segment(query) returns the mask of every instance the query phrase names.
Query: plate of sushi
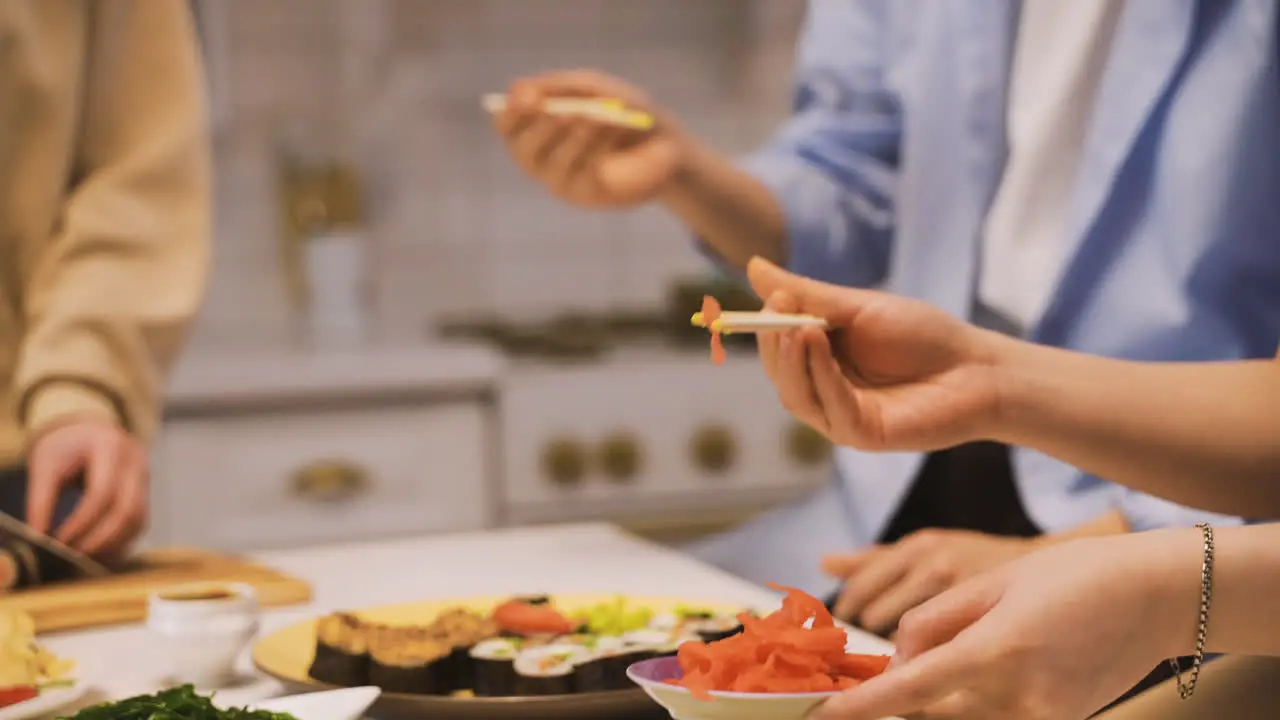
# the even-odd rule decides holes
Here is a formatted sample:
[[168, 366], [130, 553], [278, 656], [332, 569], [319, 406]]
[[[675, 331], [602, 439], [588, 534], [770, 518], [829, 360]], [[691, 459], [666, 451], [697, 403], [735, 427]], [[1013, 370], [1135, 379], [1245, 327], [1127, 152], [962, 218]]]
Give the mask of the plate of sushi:
[[607, 596], [538, 595], [518, 597], [472, 598], [338, 612], [279, 630], [261, 639], [253, 649], [253, 661], [261, 671], [289, 684], [313, 688], [376, 686], [383, 690], [371, 712], [379, 717], [486, 718], [520, 718], [624, 716], [655, 711], [654, 702], [627, 677], [627, 668], [638, 661], [675, 655], [680, 645], [690, 640], [715, 641], [740, 633], [743, 608], [675, 599]]

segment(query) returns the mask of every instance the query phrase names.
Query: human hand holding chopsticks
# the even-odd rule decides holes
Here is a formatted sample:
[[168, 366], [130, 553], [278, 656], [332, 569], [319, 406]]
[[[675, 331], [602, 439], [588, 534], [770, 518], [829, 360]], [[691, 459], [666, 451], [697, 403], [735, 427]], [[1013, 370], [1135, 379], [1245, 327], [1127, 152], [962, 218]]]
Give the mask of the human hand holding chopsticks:
[[[547, 186], [557, 197], [576, 205], [593, 208], [627, 206], [652, 200], [676, 175], [684, 152], [685, 136], [666, 112], [657, 107], [641, 90], [620, 80], [594, 71], [583, 70], [552, 73], [513, 82], [501, 108], [495, 105], [494, 124], [514, 159], [532, 178]], [[561, 113], [548, 111], [552, 104], [592, 98], [607, 101], [633, 115], [646, 115], [653, 120], [651, 128], [610, 121], [610, 113]]]
[[760, 354], [766, 372], [776, 385], [782, 404], [794, 415], [836, 443], [868, 450], [918, 450], [945, 447], [981, 437], [986, 423], [996, 413], [998, 397], [994, 368], [994, 336], [919, 301], [879, 292], [840, 287], [796, 276], [758, 257], [748, 264], [748, 275], [756, 293], [767, 300], [765, 308], [769, 312], [809, 314], [825, 318], [833, 331], [828, 333], [816, 328], [758, 335]]

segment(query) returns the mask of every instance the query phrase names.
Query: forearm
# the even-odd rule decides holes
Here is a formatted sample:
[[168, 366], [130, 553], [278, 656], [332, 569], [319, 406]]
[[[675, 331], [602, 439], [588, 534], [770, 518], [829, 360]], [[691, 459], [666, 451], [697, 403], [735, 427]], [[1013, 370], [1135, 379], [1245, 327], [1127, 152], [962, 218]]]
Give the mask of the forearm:
[[1111, 510], [1090, 521], [1063, 532], [1051, 533], [1040, 536], [1033, 541], [1035, 545], [1041, 547], [1060, 543], [1075, 539], [1123, 534], [1130, 531], [1129, 525], [1123, 513], [1118, 510]]
[[779, 264], [785, 264], [786, 231], [783, 208], [766, 186], [724, 156], [695, 140], [691, 140], [684, 165], [660, 198], [663, 205], [687, 225], [726, 262], [737, 268], [743, 268], [751, 257], [759, 255]]
[[[1280, 524], [1216, 528], [1210, 611], [1205, 651], [1212, 653], [1280, 656], [1280, 613], [1275, 612], [1275, 598], [1280, 596]], [[1159, 620], [1165, 623], [1170, 644], [1163, 652], [1170, 657], [1194, 654], [1201, 595], [1201, 569], [1204, 551], [1203, 536], [1199, 529], [1146, 532], [1159, 542], [1150, 545], [1150, 553], [1163, 559], [1153, 563], [1158, 573]]]
[[1098, 357], [992, 337], [994, 362], [1000, 391], [992, 438], [1045, 451], [1090, 473], [1146, 493], [1205, 510], [1249, 517], [1280, 516], [1280, 419], [1280, 361], [1250, 361], [1209, 363], [1136, 363]]

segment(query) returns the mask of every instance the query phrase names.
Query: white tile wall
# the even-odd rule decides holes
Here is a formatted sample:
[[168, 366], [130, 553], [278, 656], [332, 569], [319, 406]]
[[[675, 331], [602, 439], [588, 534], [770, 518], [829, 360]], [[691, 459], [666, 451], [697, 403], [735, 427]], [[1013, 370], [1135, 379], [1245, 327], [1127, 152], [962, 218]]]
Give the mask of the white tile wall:
[[[281, 271], [273, 174], [277, 137], [291, 124], [307, 125], [321, 142], [354, 147], [372, 182], [371, 236], [375, 245], [377, 326], [384, 342], [416, 343], [431, 317], [465, 311], [501, 310], [528, 315], [568, 309], [660, 301], [672, 277], [704, 268], [678, 225], [655, 208], [628, 212], [581, 212], [560, 204], [515, 169], [477, 106], [481, 93], [503, 89], [513, 77], [554, 68], [590, 66], [617, 73], [639, 84], [727, 152], [743, 152], [762, 140], [786, 113], [793, 38], [804, 2], [795, 0], [214, 0], [222, 5], [225, 57], [220, 59], [229, 116], [218, 149], [217, 263], [208, 302], [193, 343], [198, 346], [265, 345], [289, 338], [293, 321]], [[342, 135], [345, 119], [354, 120], [355, 137]]]

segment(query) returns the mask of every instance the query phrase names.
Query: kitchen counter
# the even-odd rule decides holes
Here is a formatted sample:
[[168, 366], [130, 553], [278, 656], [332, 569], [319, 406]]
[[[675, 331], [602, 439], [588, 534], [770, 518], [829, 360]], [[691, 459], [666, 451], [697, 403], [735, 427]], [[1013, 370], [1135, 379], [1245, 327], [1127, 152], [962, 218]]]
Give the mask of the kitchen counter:
[[[371, 543], [338, 545], [254, 554], [257, 560], [313, 582], [315, 599], [309, 606], [268, 611], [263, 616], [263, 632], [334, 610], [461, 596], [498, 595], [536, 592], [670, 595], [772, 609], [779, 601], [775, 594], [700, 563], [674, 551], [639, 540], [608, 524], [584, 524], [537, 527]], [[164, 685], [165, 661], [144, 626], [128, 626], [54, 635], [43, 638], [51, 650], [78, 663], [80, 677], [96, 691], [85, 702], [155, 691]], [[273, 680], [253, 677], [247, 651], [241, 662], [247, 680], [239, 687], [218, 692], [225, 702], [246, 703], [282, 693], [282, 687]], [[867, 652], [889, 652], [892, 646], [878, 638], [858, 632], [858, 649]]]

